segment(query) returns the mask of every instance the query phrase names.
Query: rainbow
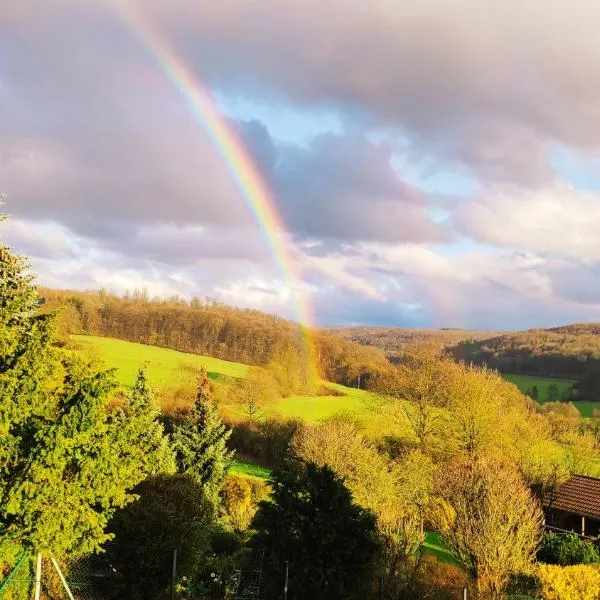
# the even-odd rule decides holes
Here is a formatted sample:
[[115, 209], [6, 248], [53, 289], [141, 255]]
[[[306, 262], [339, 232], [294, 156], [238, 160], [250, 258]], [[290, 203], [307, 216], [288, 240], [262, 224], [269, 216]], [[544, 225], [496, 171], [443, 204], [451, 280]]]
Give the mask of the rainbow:
[[277, 209], [276, 203], [263, 177], [247, 151], [240, 137], [218, 108], [209, 89], [195, 76], [148, 19], [127, 0], [118, 0], [113, 3], [124, 22], [137, 36], [143, 45], [154, 58], [162, 71], [186, 102], [196, 120], [205, 130], [227, 166], [256, 222], [284, 279], [292, 291], [294, 311], [308, 356], [314, 356], [313, 345], [309, 337], [309, 329], [313, 323], [310, 307], [302, 291], [302, 281], [297, 263], [292, 258], [284, 240], [286, 229], [284, 222]]

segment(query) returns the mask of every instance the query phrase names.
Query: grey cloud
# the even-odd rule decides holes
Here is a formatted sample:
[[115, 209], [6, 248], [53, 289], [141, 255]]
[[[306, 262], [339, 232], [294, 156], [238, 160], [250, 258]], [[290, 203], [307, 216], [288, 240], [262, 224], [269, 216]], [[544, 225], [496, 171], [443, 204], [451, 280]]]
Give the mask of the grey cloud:
[[306, 146], [276, 144], [265, 127], [258, 122], [243, 123], [242, 130], [252, 152], [273, 188], [286, 224], [299, 236], [342, 241], [368, 240], [425, 242], [449, 240], [449, 231], [433, 221], [428, 213], [429, 199], [425, 194], [402, 181], [390, 164], [391, 154], [387, 148], [369, 141], [363, 134], [352, 133], [338, 134], [323, 134], [315, 138]]
[[549, 142], [597, 151], [600, 140], [600, 43], [597, 33], [600, 5], [592, 0], [576, 0], [570, 3], [511, 0], [500, 2], [424, 0], [417, 4], [383, 0], [366, 3], [358, 0], [297, 0], [250, 3], [226, 0], [217, 3], [173, 2], [166, 4], [155, 0], [144, 8], [203, 74], [215, 84], [240, 92], [269, 93], [302, 105], [327, 106], [370, 113], [376, 121], [398, 124], [415, 140], [415, 147], [426, 153], [442, 152], [442, 159], [465, 164], [477, 174], [487, 178], [507, 178], [524, 183], [536, 183], [553, 175], [546, 155]]

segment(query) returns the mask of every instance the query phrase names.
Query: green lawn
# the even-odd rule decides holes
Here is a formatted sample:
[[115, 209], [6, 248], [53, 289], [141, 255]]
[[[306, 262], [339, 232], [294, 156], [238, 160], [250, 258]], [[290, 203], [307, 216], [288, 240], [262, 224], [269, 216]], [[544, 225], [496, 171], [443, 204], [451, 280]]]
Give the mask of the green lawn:
[[264, 467], [250, 463], [234, 460], [232, 466], [229, 471], [230, 474], [245, 477], [265, 480], [270, 477], [271, 471]]
[[97, 353], [105, 362], [108, 368], [117, 368], [117, 376], [121, 385], [132, 386], [137, 372], [140, 366], [146, 365], [150, 383], [154, 386], [162, 386], [177, 382], [190, 373], [204, 366], [211, 376], [227, 376], [235, 378], [243, 377], [249, 366], [211, 357], [179, 352], [174, 350], [109, 338], [93, 336], [72, 336], [73, 340], [84, 348], [88, 348]]

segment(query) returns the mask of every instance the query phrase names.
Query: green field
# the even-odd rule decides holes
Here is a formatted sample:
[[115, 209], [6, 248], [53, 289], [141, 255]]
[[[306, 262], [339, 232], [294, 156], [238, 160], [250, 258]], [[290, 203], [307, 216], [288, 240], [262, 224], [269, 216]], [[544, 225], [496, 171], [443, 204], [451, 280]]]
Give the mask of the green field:
[[559, 394], [561, 394], [569, 389], [574, 382], [573, 380], [541, 377], [522, 375], [517, 375], [507, 374], [503, 376], [513, 383], [524, 393], [536, 386], [539, 393], [539, 401], [543, 402], [547, 401], [548, 393], [548, 388], [550, 385], [554, 385], [558, 388]]
[[[247, 365], [222, 360], [206, 356], [184, 353], [173, 350], [108, 338], [92, 336], [73, 336], [74, 341], [84, 349], [88, 349], [103, 359], [107, 367], [117, 369], [117, 377], [122, 386], [132, 386], [139, 366], [146, 365], [149, 382], [154, 386], [166, 386], [176, 383], [187, 376], [196, 369], [204, 366], [211, 376], [243, 377], [248, 369]], [[285, 418], [299, 418], [309, 422], [317, 421], [342, 412], [350, 413], [358, 418], [367, 420], [374, 417], [369, 401], [373, 395], [365, 391], [327, 382], [327, 386], [346, 395], [338, 396], [293, 396], [276, 400], [268, 407], [266, 416], [279, 416]], [[243, 411], [240, 409], [233, 412], [239, 412], [241, 417]]]
[[[564, 391], [568, 390], [574, 382], [574, 380], [538, 377], [534, 376], [505, 374], [504, 377], [513, 383], [524, 393], [532, 389], [534, 385], [537, 386], [539, 394], [539, 402], [544, 403], [547, 401], [548, 393], [548, 386], [553, 384], [557, 386], [560, 394]], [[600, 408], [600, 403], [582, 400], [573, 402], [580, 412], [583, 417], [591, 417], [592, 413], [595, 408]]]
[[175, 383], [192, 371], [204, 367], [212, 377], [219, 376], [226, 376], [236, 378], [243, 377], [248, 370], [248, 366], [211, 357], [180, 352], [175, 350], [140, 344], [109, 338], [93, 336], [78, 336], [71, 336], [74, 341], [85, 349], [89, 349], [103, 359], [108, 368], [117, 368], [117, 376], [120, 383], [125, 386], [131, 386], [134, 382], [137, 371], [141, 366], [146, 365], [149, 381], [154, 386], [163, 386]]

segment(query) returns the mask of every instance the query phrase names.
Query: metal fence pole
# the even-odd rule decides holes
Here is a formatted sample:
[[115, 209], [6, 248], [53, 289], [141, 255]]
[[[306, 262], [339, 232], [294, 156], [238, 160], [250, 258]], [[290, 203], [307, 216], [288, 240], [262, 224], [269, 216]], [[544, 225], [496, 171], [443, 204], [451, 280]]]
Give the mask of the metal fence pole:
[[288, 590], [289, 570], [289, 561], [285, 560], [285, 572], [284, 593], [284, 600], [287, 600], [288, 596]]
[[384, 578], [385, 577], [381, 576], [379, 578], [379, 600], [383, 600], [384, 598]]

